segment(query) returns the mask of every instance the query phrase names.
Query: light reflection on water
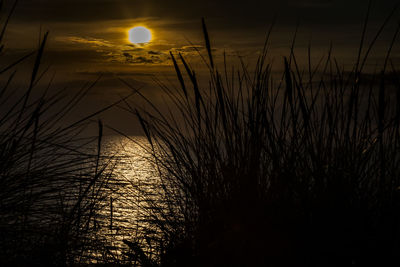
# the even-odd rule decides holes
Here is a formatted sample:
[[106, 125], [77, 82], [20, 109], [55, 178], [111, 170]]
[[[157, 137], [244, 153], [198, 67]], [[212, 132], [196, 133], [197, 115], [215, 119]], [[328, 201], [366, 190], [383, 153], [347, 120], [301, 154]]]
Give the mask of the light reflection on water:
[[122, 239], [133, 240], [145, 240], [138, 235], [145, 235], [141, 229], [146, 227], [144, 220], [144, 213], [146, 209], [146, 203], [144, 199], [152, 195], [156, 196], [158, 182], [156, 169], [151, 162], [150, 152], [146, 151], [149, 147], [146, 137], [131, 137], [132, 140], [119, 136], [113, 136], [105, 139], [102, 147], [104, 156], [113, 158], [109, 167], [113, 172], [113, 176], [107, 188], [112, 193], [104, 201], [106, 202], [101, 212], [102, 224], [103, 226], [100, 233], [109, 245], [107, 248], [118, 254], [122, 253], [120, 247], [127, 247], [123, 243]]

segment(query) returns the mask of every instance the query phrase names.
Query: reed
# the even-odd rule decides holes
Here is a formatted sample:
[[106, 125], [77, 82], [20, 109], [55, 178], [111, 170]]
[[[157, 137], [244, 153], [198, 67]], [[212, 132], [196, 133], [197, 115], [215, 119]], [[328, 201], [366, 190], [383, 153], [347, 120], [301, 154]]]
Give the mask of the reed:
[[268, 61], [270, 30], [261, 54], [253, 71], [244, 64], [238, 69], [231, 69], [225, 60], [220, 68], [212, 55], [212, 49], [206, 26], [203, 20], [205, 45], [208, 57], [209, 75], [209, 86], [202, 86], [195, 73], [181, 54], [171, 56], [180, 88], [161, 87], [168, 99], [170, 113], [163, 112], [142, 94], [137, 92], [147, 103], [146, 108], [129, 108], [137, 116], [149, 144], [147, 151], [152, 154], [154, 166], [159, 171], [160, 187], [152, 192], [142, 192], [147, 205], [143, 212], [143, 223], [147, 241], [134, 240], [127, 245], [136, 252], [132, 257], [140, 258], [143, 266], [370, 266], [398, 264], [399, 234], [400, 121], [399, 106], [400, 83], [396, 66], [390, 63], [390, 54], [398, 33], [398, 28], [388, 48], [386, 59], [380, 72], [370, 75], [364, 74], [364, 67], [374, 43], [387, 23], [388, 19], [373, 39], [372, 44], [365, 44], [365, 26], [358, 56], [351, 71], [343, 71], [330, 51], [324, 64], [312, 65], [310, 60], [305, 71], [298, 67], [293, 45], [290, 55], [282, 60], [284, 70], [280, 79], [275, 80]]
[[[1, 105], [0, 116], [0, 266], [61, 266], [92, 263], [93, 259], [99, 261], [108, 254], [106, 249], [107, 241], [104, 236], [97, 235], [107, 221], [100, 212], [108, 204], [104, 199], [108, 198], [107, 185], [112, 176], [113, 159], [103, 156], [101, 151], [102, 143], [102, 125], [100, 121], [98, 137], [82, 137], [81, 132], [90, 124], [90, 120], [101, 111], [96, 112], [69, 125], [65, 124], [65, 118], [95, 85], [97, 81], [87, 84], [70, 97], [66, 96], [64, 91], [58, 91], [52, 88], [51, 81], [43, 86], [44, 71], [40, 67], [48, 35], [45, 33], [37, 49], [4, 67], [0, 72], [0, 101]], [[29, 81], [21, 91], [14, 85], [18, 66], [34, 57]], [[8, 22], [17, 3], [16, 2], [2, 27], [0, 37], [0, 53], [6, 45], [3, 40]]]

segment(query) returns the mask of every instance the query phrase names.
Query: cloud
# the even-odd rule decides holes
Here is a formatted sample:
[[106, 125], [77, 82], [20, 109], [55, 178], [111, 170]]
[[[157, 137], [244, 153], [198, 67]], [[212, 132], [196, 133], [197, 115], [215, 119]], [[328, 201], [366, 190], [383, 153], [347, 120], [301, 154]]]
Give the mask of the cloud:
[[133, 59], [133, 56], [130, 54], [126, 52], [125, 53], [124, 51], [123, 56], [125, 56], [127, 61]]
[[[132, 64], [156, 64], [158, 65], [168, 63], [168, 58], [165, 54], [160, 52], [156, 54], [152, 51], [150, 51], [146, 54], [140, 55], [136, 55], [129, 53], [125, 52], [122, 54], [125, 58], [125, 62]], [[153, 52], [154, 53], [149, 53], [149, 52]]]
[[110, 42], [103, 39], [94, 38], [90, 37], [85, 37], [71, 36], [67, 37], [63, 36], [65, 37], [58, 37], [54, 40], [61, 42], [68, 43], [80, 44], [89, 45], [92, 47], [113, 47], [114, 45]]
[[120, 44], [99, 38], [76, 36], [65, 36], [61, 37], [57, 37], [56, 41], [63, 43], [66, 50], [74, 50], [73, 45], [78, 45], [80, 50], [84, 48], [91, 51], [95, 51], [102, 55], [102, 59], [108, 62], [124, 64], [151, 65], [149, 64], [164, 65], [171, 65], [169, 54], [170, 51], [174, 53], [180, 53], [186, 57], [197, 56], [198, 52], [204, 50], [204, 46], [195, 44], [191, 45], [178, 46], [175, 44], [155, 43], [151, 43], [145, 46], [140, 46], [129, 44]]
[[[163, 63], [166, 59], [163, 52], [159, 51], [150, 50], [150, 51], [144, 48], [129, 44], [118, 44], [102, 39], [89, 37], [71, 36], [61, 37], [56, 38], [56, 41], [66, 44], [78, 45], [86, 47], [87, 50], [93, 50], [99, 53], [105, 57], [106, 61], [133, 64], [159, 64]], [[67, 49], [71, 49], [70, 45]]]
[[156, 62], [158, 61], [151, 58], [147, 58], [142, 56], [137, 56], [139, 57], [133, 58], [128, 62], [133, 63], [158, 63], [160, 62]]
[[189, 46], [184, 46], [179, 48], [175, 48], [174, 51], [183, 53], [187, 53], [196, 52], [203, 49], [204, 47], [200, 45], [191, 45]]
[[162, 53], [158, 51], [148, 51], [148, 54], [151, 55], [161, 55]]

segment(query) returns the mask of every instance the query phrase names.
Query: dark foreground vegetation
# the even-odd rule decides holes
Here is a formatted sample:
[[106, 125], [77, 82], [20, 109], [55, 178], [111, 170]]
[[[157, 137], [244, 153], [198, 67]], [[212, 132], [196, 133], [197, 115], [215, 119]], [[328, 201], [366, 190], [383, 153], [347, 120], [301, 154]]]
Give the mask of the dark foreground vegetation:
[[[209, 83], [204, 87], [182, 55], [171, 55], [180, 88], [163, 87], [174, 112], [166, 115], [140, 92], [134, 91], [147, 102], [146, 109], [137, 109], [132, 105], [127, 105], [139, 120], [150, 145], [143, 147], [151, 154], [160, 179], [158, 190], [142, 192], [140, 201], [145, 201], [137, 232], [125, 240], [125, 250], [116, 251], [109, 248], [107, 238], [98, 233], [107, 226], [101, 212], [108, 203], [107, 186], [113, 171], [107, 165], [110, 159], [101, 156], [102, 126], [99, 122], [99, 137], [90, 139], [79, 138], [90, 116], [68, 126], [58, 124], [92, 86], [85, 87], [68, 101], [59, 94], [49, 94], [45, 88], [40, 95], [34, 93], [42, 76], [39, 68], [47, 34], [36, 52], [0, 70], [0, 75], [8, 75], [1, 83], [0, 98], [2, 105], [0, 116], [0, 266], [56, 266], [97, 264], [150, 266], [400, 266], [400, 231], [400, 76], [390, 57], [399, 30], [394, 33], [380, 71], [366, 76], [363, 71], [374, 42], [365, 45], [364, 30], [359, 54], [351, 71], [343, 70], [330, 52], [324, 62], [301, 69], [297, 63], [293, 46], [290, 55], [282, 60], [284, 71], [278, 79], [272, 76], [271, 66], [267, 60], [269, 46], [267, 41], [254, 70], [244, 64], [238, 69], [231, 69], [225, 60], [222, 69], [215, 64], [206, 27], [203, 23], [207, 55], [205, 61], [209, 68]], [[14, 97], [12, 87], [15, 67], [29, 57], [35, 57], [30, 82], [20, 96]], [[96, 149], [91, 154], [87, 148], [94, 142]]]
[[[89, 123], [95, 113], [68, 125], [62, 122], [95, 84], [88, 84], [71, 96], [67, 96], [63, 90], [54, 92], [51, 82], [43, 81], [46, 72], [40, 66], [48, 34], [45, 33], [37, 50], [8, 64], [3, 60], [0, 72], [0, 228], [0, 266], [60, 266], [91, 262], [93, 255], [104, 255], [105, 247], [105, 239], [95, 235], [103, 224], [99, 212], [105, 204], [103, 200], [107, 195], [105, 190], [112, 173], [108, 167], [110, 160], [101, 157], [102, 124], [99, 122], [99, 136], [92, 138], [82, 138], [80, 133]], [[31, 78], [22, 88], [18, 81], [18, 66], [25, 64], [32, 64]], [[0, 56], [2, 60], [7, 45], [2, 42], [12, 10], [0, 31]]]
[[375, 37], [373, 43], [367, 45], [363, 35], [359, 54], [351, 71], [344, 71], [330, 52], [323, 62], [315, 66], [310, 62], [305, 71], [298, 66], [294, 52], [282, 60], [284, 71], [280, 80], [273, 80], [271, 66], [267, 60], [269, 40], [265, 46], [254, 71], [244, 65], [239, 69], [232, 69], [224, 62], [222, 69], [215, 64], [207, 31], [203, 21], [207, 55], [204, 60], [209, 67], [209, 84], [203, 86], [183, 56], [171, 54], [180, 88], [163, 87], [175, 112], [168, 114], [148, 102], [153, 109], [140, 110], [132, 108], [139, 120], [151, 146], [150, 150], [161, 179], [161, 190], [158, 198], [148, 197], [146, 242], [128, 243], [143, 266], [155, 266], [157, 261], [161, 266], [398, 266], [400, 262], [400, 161], [400, 76], [390, 58], [390, 54], [396, 41], [398, 29], [394, 34], [392, 43], [388, 43], [387, 55], [377, 73], [369, 75], [362, 75], [371, 49], [380, 32]]

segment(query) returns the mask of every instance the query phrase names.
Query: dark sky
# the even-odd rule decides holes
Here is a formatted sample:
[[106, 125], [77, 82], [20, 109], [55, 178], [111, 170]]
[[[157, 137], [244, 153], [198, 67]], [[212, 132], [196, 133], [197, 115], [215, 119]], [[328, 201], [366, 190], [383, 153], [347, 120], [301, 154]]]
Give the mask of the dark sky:
[[[330, 42], [334, 44], [340, 56], [346, 56], [349, 48], [356, 47], [361, 34], [362, 25], [368, 4], [366, 0], [263, 0], [232, 1], [222, 0], [217, 1], [205, 0], [201, 1], [165, 0], [20, 0], [9, 30], [8, 39], [10, 49], [29, 49], [36, 43], [39, 29], [49, 30], [51, 38], [48, 47], [49, 54], [53, 54], [54, 63], [64, 68], [69, 66], [79, 59], [79, 66], [74, 67], [81, 72], [87, 73], [107, 70], [112, 71], [124, 72], [128, 66], [149, 65], [160, 68], [165, 63], [169, 64], [167, 54], [172, 50], [188, 52], [189, 41], [198, 46], [202, 45], [200, 22], [201, 16], [206, 18], [215, 48], [227, 50], [245, 56], [259, 50], [263, 43], [265, 34], [274, 17], [277, 18], [271, 46], [275, 48], [287, 48], [290, 44], [297, 22], [300, 26], [297, 47], [301, 48], [311, 43], [315, 52], [328, 47]], [[127, 30], [137, 24], [148, 26], [153, 32], [154, 37], [153, 42], [142, 49], [134, 47], [127, 42]], [[371, 35], [399, 1], [395, 0], [377, 0], [373, 2], [370, 22]], [[382, 38], [390, 39], [389, 33]], [[93, 63], [97, 65], [97, 69], [93, 69]], [[286, 52], [278, 51], [275, 55]], [[87, 64], [91, 65], [89, 70]]]
[[[227, 21], [231, 23], [245, 24], [247, 26], [254, 26], [253, 23], [263, 22], [270, 16], [276, 14], [283, 19], [281, 23], [290, 22], [294, 18], [313, 23], [358, 23], [367, 5], [368, 0], [283, 0], [279, 1], [273, 0], [258, 0], [236, 1], [221, 0], [215, 1], [210, 0], [196, 1], [172, 0], [20, 0], [18, 20], [49, 22], [87, 22], [152, 17], [160, 19], [165, 18], [178, 20], [183, 19], [195, 19], [202, 16], [210, 18], [218, 18], [222, 21]], [[393, 0], [374, 1], [373, 12], [377, 17], [385, 15], [398, 1]]]
[[[210, 0], [197, 1], [169, 0], [20, 0], [7, 32], [6, 39], [6, 54], [10, 61], [37, 47], [40, 32], [51, 31], [44, 62], [45, 67], [50, 66], [50, 73], [56, 72], [56, 85], [69, 84], [76, 86], [86, 81], [95, 79], [100, 72], [106, 74], [92, 95], [92, 103], [107, 103], [130, 91], [115, 80], [115, 76], [126, 78], [136, 86], [140, 86], [156, 99], [159, 91], [152, 82], [154, 75], [161, 79], [173, 79], [174, 75], [169, 57], [169, 51], [183, 53], [195, 67], [204, 68], [193, 46], [203, 52], [203, 45], [201, 27], [201, 18], [205, 16], [217, 58], [224, 50], [234, 62], [238, 54], [250, 63], [254, 61], [263, 44], [266, 31], [276, 16], [276, 23], [271, 40], [270, 60], [275, 60], [277, 67], [281, 66], [282, 56], [287, 55], [297, 24], [300, 24], [296, 45], [300, 64], [305, 55], [304, 51], [310, 43], [314, 57], [319, 58], [326, 54], [331, 42], [334, 48], [334, 53], [344, 65], [349, 64], [356, 53], [368, 4], [368, 0], [248, 0], [244, 1]], [[373, 1], [367, 41], [371, 39], [379, 26], [399, 1], [395, 0]], [[152, 30], [153, 40], [145, 46], [136, 46], [128, 42], [127, 31], [135, 25], [145, 26]], [[371, 56], [374, 62], [381, 59], [392, 35], [399, 17], [398, 12], [384, 32]], [[393, 58], [400, 58], [399, 51], [394, 49]], [[12, 1], [6, 1], [6, 8], [10, 6]]]

